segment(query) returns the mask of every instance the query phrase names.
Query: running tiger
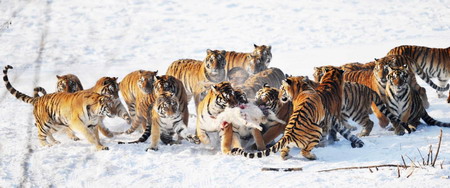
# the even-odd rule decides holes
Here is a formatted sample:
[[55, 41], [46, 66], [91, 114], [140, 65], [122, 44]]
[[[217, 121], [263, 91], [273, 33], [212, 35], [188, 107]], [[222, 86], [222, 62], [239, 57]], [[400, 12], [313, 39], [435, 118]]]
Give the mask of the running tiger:
[[[275, 153], [281, 149], [282, 151], [281, 156], [283, 160], [287, 159], [289, 153], [290, 147], [299, 147], [303, 156], [308, 159], [313, 160], [317, 158], [311, 151], [319, 142], [322, 136], [322, 131], [324, 127], [320, 126], [322, 121], [328, 117], [325, 116], [332, 116], [339, 117], [342, 101], [343, 84], [342, 75], [342, 70], [334, 69], [325, 73], [318, 88], [315, 91], [311, 86], [295, 77], [288, 78], [283, 84], [280, 94], [282, 101], [292, 101], [294, 108], [293, 112], [286, 127], [284, 135], [275, 145], [265, 151], [254, 153], [248, 153], [238, 148], [233, 148], [232, 154], [237, 155], [242, 155], [249, 158], [268, 156], [271, 152]], [[363, 142], [356, 137], [352, 135], [352, 146], [357, 147], [363, 147]], [[349, 133], [343, 126], [335, 126], [340, 133]]]
[[[388, 52], [388, 55], [402, 55], [407, 56], [414, 60], [421, 69], [415, 69], [417, 75], [420, 73], [416, 71], [422, 71], [430, 78], [437, 78], [439, 82], [440, 87], [448, 89], [450, 87], [447, 83], [450, 79], [450, 47], [446, 48], [431, 48], [422, 46], [405, 45], [399, 46], [392, 49]], [[445, 96], [441, 90], [437, 91], [439, 98], [444, 98]]]
[[[387, 102], [388, 108], [390, 112], [397, 116], [401, 121], [409, 123], [409, 128], [414, 131], [420, 123], [420, 117], [429, 125], [435, 125], [443, 127], [450, 127], [450, 123], [444, 123], [436, 120], [429, 116], [422, 104], [420, 98], [417, 94], [411, 87], [409, 84], [411, 78], [410, 69], [406, 66], [402, 66], [398, 67], [391, 67], [388, 76], [387, 75], [388, 80], [386, 88]], [[393, 123], [396, 134], [404, 134], [404, 127], [400, 126], [396, 123]]]
[[151, 123], [151, 116], [150, 112], [151, 106], [154, 102], [154, 98], [153, 93], [154, 87], [153, 85], [156, 79], [157, 71], [153, 72], [153, 71], [138, 70], [130, 73], [123, 78], [119, 85], [120, 91], [123, 98], [128, 107], [129, 112], [132, 122], [132, 126], [124, 133], [130, 134], [136, 130], [140, 125], [144, 131], [147, 123]]
[[208, 82], [217, 83], [224, 81], [226, 78], [226, 72], [225, 68], [226, 64], [225, 55], [225, 51], [212, 50], [208, 49], [207, 54], [204, 60], [200, 61], [191, 59], [185, 59], [174, 61], [168, 68], [166, 74], [174, 77], [180, 80], [183, 84], [185, 88], [187, 96], [188, 102], [193, 96], [196, 107], [200, 101], [200, 95], [204, 90], [203, 84]]
[[[9, 92], [18, 99], [33, 105], [33, 114], [36, 120], [35, 124], [38, 129], [38, 137], [42, 146], [51, 146], [54, 144], [58, 144], [60, 142], [53, 138], [52, 134], [60, 129], [67, 128], [81, 132], [91, 144], [95, 145], [97, 150], [108, 150], [109, 148], [101, 144], [98, 138], [97, 126], [101, 121], [104, 116], [112, 116], [111, 107], [112, 101], [110, 97], [92, 92], [86, 92], [68, 93], [64, 92], [48, 94], [41, 97], [31, 97], [16, 90], [10, 83], [7, 75], [8, 69], [14, 68], [8, 64], [3, 71], [5, 84]], [[51, 143], [50, 144], [47, 140], [48, 138]]]

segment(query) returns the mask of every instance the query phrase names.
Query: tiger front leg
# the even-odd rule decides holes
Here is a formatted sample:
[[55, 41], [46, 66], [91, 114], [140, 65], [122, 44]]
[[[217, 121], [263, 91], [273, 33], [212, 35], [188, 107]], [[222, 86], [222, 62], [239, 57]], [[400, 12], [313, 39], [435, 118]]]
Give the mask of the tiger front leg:
[[89, 125], [89, 127], [82, 122], [75, 119], [72, 119], [72, 120], [69, 125], [71, 129], [79, 131], [80, 133], [84, 135], [84, 136], [91, 144], [95, 145], [96, 149], [99, 150], [108, 150], [110, 149], [106, 146], [103, 146], [100, 142], [96, 135], [98, 135], [98, 129], [96, 125]]
[[386, 128], [390, 121], [389, 120], [378, 108], [373, 102], [372, 104], [372, 109], [375, 115], [379, 120], [379, 124], [381, 126], [379, 127]]
[[[196, 133], [198, 138], [202, 144], [209, 145], [210, 143], [210, 139], [206, 132], [206, 131], [201, 128], [201, 124], [198, 119], [197, 120]], [[200, 117], [196, 117], [198, 118]]]
[[262, 151], [266, 149], [266, 145], [264, 141], [263, 137], [260, 130], [254, 129], [252, 129], [251, 132], [253, 137], [255, 141], [256, 146], [258, 151]]
[[313, 148], [317, 145], [318, 142], [310, 142], [306, 147], [301, 150], [301, 155], [310, 160], [316, 160], [316, 155], [311, 152]]
[[126, 131], [125, 132], [126, 134], [130, 134], [134, 132], [139, 126], [143, 126], [145, 125], [144, 122], [145, 120], [143, 118], [135, 117], [133, 121], [132, 122], [132, 126]]
[[73, 130], [71, 130], [71, 129], [67, 127], [67, 128], [64, 129], [64, 131], [69, 138], [75, 141], [77, 141], [81, 139], [79, 138], [74, 134]]
[[200, 140], [197, 136], [193, 135], [190, 133], [188, 131], [186, 124], [183, 123], [185, 122], [181, 122], [177, 124], [174, 127], [175, 132], [178, 134], [179, 138], [179, 140], [184, 139], [185, 139], [190, 142], [196, 144], [200, 144]]
[[[99, 131], [105, 136], [109, 138], [112, 138], [114, 135], [109, 129], [104, 126], [103, 122], [103, 118], [102, 118], [97, 125], [97, 127], [98, 131]], [[98, 134], [96, 135], [99, 140]]]
[[158, 145], [160, 138], [161, 133], [160, 126], [156, 123], [151, 123], [153, 124], [148, 126], [151, 126], [151, 143], [149, 147], [145, 150], [147, 151], [151, 150], [156, 151], [158, 150]]
[[221, 134], [221, 150], [223, 154], [228, 154], [230, 153], [232, 148], [231, 148], [233, 140], [233, 132], [232, 128], [233, 128], [231, 124], [229, 124], [225, 126], [224, 127], [220, 134]]

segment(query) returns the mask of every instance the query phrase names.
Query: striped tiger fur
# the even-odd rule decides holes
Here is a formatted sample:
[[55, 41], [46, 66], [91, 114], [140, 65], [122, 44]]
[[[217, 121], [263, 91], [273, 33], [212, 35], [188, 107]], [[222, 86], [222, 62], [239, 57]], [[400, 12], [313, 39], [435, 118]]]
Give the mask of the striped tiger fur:
[[194, 97], [195, 106], [198, 106], [200, 99], [200, 95], [204, 90], [203, 83], [209, 82], [216, 83], [223, 82], [226, 78], [226, 68], [225, 51], [212, 50], [208, 49], [207, 54], [204, 60], [200, 61], [191, 59], [185, 59], [174, 61], [168, 68], [166, 74], [174, 77], [180, 80], [183, 84], [186, 90], [187, 98], [189, 102], [192, 97]]
[[7, 75], [8, 69], [14, 68], [8, 64], [3, 71], [4, 75], [3, 79], [5, 82], [6, 87], [11, 94], [20, 100], [33, 105], [33, 114], [35, 118], [35, 124], [38, 129], [38, 137], [42, 146], [51, 146], [60, 143], [51, 135], [55, 132], [61, 129], [69, 128], [81, 132], [87, 139], [91, 143], [99, 150], [108, 150], [108, 147], [102, 145], [98, 137], [97, 127], [101, 122], [104, 116], [112, 116], [111, 105], [113, 100], [108, 96], [92, 92], [81, 92], [71, 93], [63, 92], [47, 94], [41, 97], [31, 97], [16, 90], [10, 83]]
[[[279, 100], [279, 89], [271, 87], [266, 83], [263, 88], [262, 88], [256, 93], [255, 100], [255, 104], [263, 107], [275, 113], [278, 118], [288, 123], [288, 121], [292, 113], [292, 102], [290, 101], [283, 103]], [[265, 128], [262, 133], [262, 142], [256, 142], [256, 148], [259, 150], [265, 149], [266, 144], [271, 142], [277, 137], [284, 132], [286, 125], [275, 121], [269, 121], [268, 123], [261, 125]]]
[[282, 79], [283, 81], [286, 77], [285, 75], [280, 69], [273, 67], [270, 68], [265, 70], [251, 76], [243, 83], [245, 84], [235, 86], [235, 88], [237, 88], [243, 90], [246, 94], [248, 98], [254, 98], [256, 94], [259, 89], [263, 88], [264, 85], [267, 84], [272, 87], [279, 88], [281, 85]]
[[244, 84], [244, 82], [248, 79], [250, 75], [247, 71], [240, 67], [235, 67], [228, 71], [227, 76], [229, 82], [234, 86]]
[[131, 117], [132, 123], [131, 127], [124, 133], [129, 134], [134, 132], [138, 127], [142, 127], [143, 130], [145, 130], [146, 126], [151, 126], [151, 116], [150, 112], [151, 106], [155, 100], [154, 93], [154, 83], [156, 79], [157, 71], [137, 70], [126, 75], [122, 80], [119, 85], [120, 91], [122, 96], [124, 100], [127, 105], [130, 117]]
[[[335, 122], [339, 122], [340, 111], [342, 103], [343, 82], [342, 77], [343, 70], [333, 69], [326, 72], [323, 77], [320, 86], [314, 90], [311, 86], [299, 79], [299, 77], [291, 77], [286, 79], [283, 83], [280, 96], [282, 101], [287, 101], [291, 100], [294, 106], [293, 113], [290, 118], [285, 130], [284, 135], [275, 145], [268, 149], [257, 153], [248, 153], [238, 148], [233, 148], [232, 155], [242, 155], [249, 158], [268, 156], [271, 152], [275, 153], [281, 149], [282, 151], [281, 155], [282, 159], [287, 159], [290, 148], [294, 146], [301, 148], [301, 152], [304, 157], [311, 160], [317, 159], [311, 151], [319, 142], [322, 136], [322, 131], [325, 127], [320, 126], [330, 126], [321, 123], [326, 118], [338, 117]], [[355, 136], [349, 134], [350, 131], [341, 126], [337, 123], [331, 127], [336, 129], [352, 142], [352, 147], [362, 147], [364, 143]]]
[[[83, 86], [82, 86], [81, 82], [77, 76], [73, 74], [69, 74], [65, 75], [61, 75], [63, 76], [57, 75], [56, 74], [57, 80], [57, 87], [56, 91], [59, 92], [67, 92], [72, 93], [74, 92], [83, 90]], [[36, 87], [34, 90], [34, 97], [38, 97], [39, 95], [39, 93], [42, 93], [44, 95], [46, 94], [46, 90], [44, 88], [40, 87]]]
[[244, 53], [240, 52], [228, 51], [226, 52], [225, 56], [227, 64], [226, 66], [227, 74], [232, 68], [236, 67], [240, 67], [247, 71], [250, 75], [255, 74], [268, 68], [271, 60], [272, 58], [271, 50], [271, 46], [262, 45], [260, 46], [254, 44], [254, 51], [251, 53]]
[[[199, 104], [197, 108], [197, 112], [196, 131], [198, 137], [203, 144], [208, 145], [211, 143], [207, 132], [220, 132], [220, 125], [214, 124], [216, 118], [219, 113], [223, 112], [226, 107], [232, 107], [238, 104], [237, 100], [234, 94], [234, 90], [229, 82], [225, 81], [214, 85], [208, 91], [205, 97]], [[221, 140], [222, 150], [224, 153], [228, 153], [230, 151], [223, 151], [228, 147], [224, 147], [231, 141], [233, 133], [232, 132], [232, 126], [228, 126], [229, 128], [224, 132], [228, 133], [224, 136], [223, 135]]]
[[372, 69], [375, 67], [375, 61], [370, 61], [372, 62], [365, 63], [361, 63], [357, 62], [349, 63], [339, 66], [339, 68], [340, 68], [346, 72], [359, 70]]
[[[422, 104], [420, 98], [417, 93], [410, 85], [411, 74], [409, 69], [405, 66], [391, 67], [390, 71], [387, 77], [388, 79], [386, 88], [387, 102], [388, 108], [392, 114], [396, 115], [401, 121], [409, 123], [409, 128], [414, 131], [420, 123], [420, 117], [429, 125], [435, 125], [443, 127], [450, 127], [450, 123], [444, 123], [436, 120], [429, 116]], [[393, 123], [396, 134], [404, 134], [404, 127], [397, 124], [397, 123]]]
[[[440, 87], [448, 89], [450, 87], [447, 83], [450, 79], [450, 47], [446, 48], [431, 48], [423, 46], [404, 45], [393, 48], [386, 54], [391, 55], [402, 55], [407, 56], [414, 60], [421, 69], [415, 69], [417, 75], [421, 71], [430, 78], [437, 78], [439, 82]], [[442, 89], [437, 91], [439, 99], [444, 97]], [[426, 79], [425, 81], [430, 84]]]

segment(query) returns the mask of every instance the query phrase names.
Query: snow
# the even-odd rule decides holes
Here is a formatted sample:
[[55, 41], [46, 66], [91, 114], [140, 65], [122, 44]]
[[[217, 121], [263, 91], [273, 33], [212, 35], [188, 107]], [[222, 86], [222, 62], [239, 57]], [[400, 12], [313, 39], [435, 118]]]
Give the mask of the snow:
[[[254, 44], [272, 45], [273, 60], [270, 66], [278, 67], [288, 74], [312, 76], [313, 67], [323, 65], [338, 65], [349, 62], [367, 62], [382, 57], [393, 47], [404, 44], [422, 45], [432, 47], [447, 48], [450, 34], [450, 0], [430, 0], [328, 1], [316, 0], [312, 1], [220, 0], [205, 1], [197, 0], [174, 1], [160, 0], [110, 0], [96, 1], [78, 0], [66, 1], [60, 0], [32, 1], [0, 0], [0, 64], [2, 68], [9, 63], [15, 68], [9, 72], [10, 82], [20, 91], [31, 95], [34, 86], [41, 86], [52, 92], [56, 89], [56, 75], [72, 73], [78, 75], [85, 87], [89, 88], [101, 76], [116, 76], [120, 78], [137, 69], [158, 70], [162, 75], [172, 61], [183, 58], [203, 59], [207, 48], [251, 52]], [[437, 164], [444, 160], [443, 169], [429, 167], [417, 168], [411, 177], [406, 177], [410, 170], [401, 170], [401, 177], [397, 179], [397, 168], [382, 168], [372, 173], [368, 169], [325, 172], [316, 171], [333, 168], [385, 164], [402, 164], [401, 156], [408, 156], [417, 163], [422, 160], [417, 149], [425, 156], [431, 143], [436, 150], [440, 128], [421, 125], [414, 134], [398, 136], [378, 126], [376, 118], [372, 115], [375, 126], [370, 136], [362, 138], [365, 143], [363, 148], [353, 149], [345, 139], [325, 148], [313, 149], [319, 160], [310, 161], [300, 156], [297, 148], [290, 152], [294, 157], [286, 161], [281, 160], [278, 153], [265, 158], [249, 160], [243, 157], [223, 155], [217, 147], [213, 149], [185, 142], [181, 145], [169, 146], [161, 145], [158, 151], [144, 152], [150, 142], [131, 145], [118, 145], [116, 141], [131, 140], [139, 137], [140, 133], [112, 138], [101, 137], [101, 142], [109, 147], [110, 151], [97, 151], [84, 139], [76, 142], [69, 139], [63, 134], [57, 134], [55, 138], [63, 143], [52, 147], [40, 147], [37, 137], [37, 130], [34, 125], [31, 106], [12, 97], [0, 83], [0, 136], [0, 187], [127, 187], [131, 186], [148, 187], [195, 187], [280, 186], [295, 187], [304, 186], [323, 187], [444, 187], [448, 180], [441, 177], [450, 175], [449, 165], [450, 151], [450, 130], [443, 127], [443, 140]], [[429, 114], [436, 119], [445, 122], [450, 122], [449, 105], [420, 79], [419, 84], [426, 88], [430, 103]], [[105, 125], [116, 132], [125, 130], [129, 127], [121, 118], [106, 119]], [[302, 172], [262, 172], [261, 167], [304, 167]], [[194, 133], [195, 119], [191, 118], [189, 122], [190, 131]], [[190, 112], [194, 113], [194, 104], [189, 104]]]

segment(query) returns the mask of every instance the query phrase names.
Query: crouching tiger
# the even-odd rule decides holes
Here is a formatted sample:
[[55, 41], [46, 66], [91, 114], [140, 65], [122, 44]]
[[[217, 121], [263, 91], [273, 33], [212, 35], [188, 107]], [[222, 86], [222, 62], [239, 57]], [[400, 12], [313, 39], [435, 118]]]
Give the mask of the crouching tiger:
[[[52, 134], [60, 129], [67, 128], [81, 132], [87, 139], [91, 143], [99, 150], [108, 150], [108, 147], [102, 145], [98, 137], [97, 127], [101, 122], [104, 116], [112, 116], [111, 108], [112, 100], [109, 96], [107, 96], [92, 92], [86, 92], [66, 93], [66, 92], [47, 94], [41, 97], [31, 97], [16, 90], [10, 83], [7, 75], [8, 69], [14, 68], [8, 64], [3, 71], [5, 84], [9, 92], [18, 99], [33, 105], [33, 114], [35, 118], [35, 124], [38, 129], [38, 137], [42, 146], [51, 146], [54, 144], [58, 144], [60, 142], [53, 138]], [[47, 139], [52, 142], [50, 144]]]

